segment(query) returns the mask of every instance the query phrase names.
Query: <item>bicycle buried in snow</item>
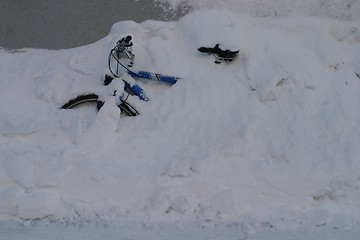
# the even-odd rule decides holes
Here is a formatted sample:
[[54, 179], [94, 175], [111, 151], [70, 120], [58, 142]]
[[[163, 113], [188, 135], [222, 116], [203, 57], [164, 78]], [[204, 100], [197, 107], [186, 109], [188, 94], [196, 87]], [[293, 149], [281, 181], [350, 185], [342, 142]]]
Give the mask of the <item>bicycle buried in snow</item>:
[[[122, 114], [129, 116], [135, 116], [139, 115], [138, 110], [127, 101], [130, 95], [135, 95], [140, 99], [145, 102], [149, 100], [144, 91], [134, 79], [150, 79], [166, 83], [172, 85], [176, 83], [180, 78], [146, 71], [141, 71], [133, 70], [134, 58], [135, 56], [132, 52], [132, 37], [129, 35], [119, 40], [109, 54], [108, 59], [108, 67], [110, 74], [106, 74], [103, 83], [106, 86], [115, 80], [123, 82], [123, 91], [114, 91], [113, 95], [117, 97], [117, 105], [120, 109]], [[96, 103], [98, 111], [104, 104], [104, 102], [98, 94], [92, 93], [80, 95], [64, 104], [60, 109], [71, 109], [83, 104]], [[125, 70], [130, 77], [120, 78], [120, 70]]]

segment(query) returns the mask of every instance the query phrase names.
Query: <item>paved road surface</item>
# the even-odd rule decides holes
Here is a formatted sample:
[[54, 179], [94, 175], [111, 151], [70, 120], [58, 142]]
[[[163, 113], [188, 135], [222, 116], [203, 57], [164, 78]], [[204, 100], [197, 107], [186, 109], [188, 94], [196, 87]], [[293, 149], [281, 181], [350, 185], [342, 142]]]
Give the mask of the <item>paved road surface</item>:
[[[56, 49], [76, 47], [94, 42], [100, 39], [108, 34], [112, 25], [117, 22], [123, 20], [132, 20], [139, 22], [149, 19], [164, 20], [164, 14], [160, 6], [154, 6], [153, 0], [0, 0], [0, 46], [6, 48], [13, 49], [27, 47]], [[178, 16], [167, 15], [167, 18], [178, 18]]]

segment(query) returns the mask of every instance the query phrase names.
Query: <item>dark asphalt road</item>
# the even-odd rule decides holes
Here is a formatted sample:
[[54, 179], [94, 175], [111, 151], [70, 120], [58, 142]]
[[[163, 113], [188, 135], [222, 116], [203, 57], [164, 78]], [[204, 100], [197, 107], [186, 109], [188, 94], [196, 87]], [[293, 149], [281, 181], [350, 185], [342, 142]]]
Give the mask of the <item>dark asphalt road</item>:
[[175, 19], [179, 18], [177, 14], [165, 14], [160, 6], [154, 6], [153, 0], [0, 0], [0, 46], [5, 48], [12, 49], [22, 48], [26, 47], [55, 49], [70, 48], [87, 44], [97, 41], [108, 34], [112, 25], [117, 22], [123, 20], [132, 20], [137, 22], [141, 22], [148, 19], [160, 20]]

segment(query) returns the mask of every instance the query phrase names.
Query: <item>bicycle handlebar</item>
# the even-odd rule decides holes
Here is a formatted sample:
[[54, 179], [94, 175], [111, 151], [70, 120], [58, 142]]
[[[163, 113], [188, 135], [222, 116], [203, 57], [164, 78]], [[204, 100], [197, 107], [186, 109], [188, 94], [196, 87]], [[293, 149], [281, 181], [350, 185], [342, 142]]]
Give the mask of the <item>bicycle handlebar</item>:
[[121, 40], [124, 40], [125, 43], [129, 43], [132, 39], [131, 35], [129, 35], [125, 37]]
[[131, 43], [132, 38], [131, 35], [127, 35], [129, 36], [124, 37], [117, 42], [117, 45], [128, 47], [128, 46], [132, 46], [132, 41]]

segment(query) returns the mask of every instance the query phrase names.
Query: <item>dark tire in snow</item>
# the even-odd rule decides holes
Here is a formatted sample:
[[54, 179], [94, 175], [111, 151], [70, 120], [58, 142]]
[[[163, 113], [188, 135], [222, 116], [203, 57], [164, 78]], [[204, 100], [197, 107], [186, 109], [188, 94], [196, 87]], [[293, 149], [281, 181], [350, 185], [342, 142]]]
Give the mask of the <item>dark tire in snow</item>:
[[[88, 104], [92, 104], [96, 103], [98, 111], [103, 106], [104, 102], [100, 100], [99, 101], [99, 96], [95, 94], [84, 94], [86, 95], [81, 95], [73, 99], [72, 99], [62, 106], [61, 109], [71, 109], [76, 107], [80, 105]], [[126, 115], [129, 116], [135, 116], [139, 115], [139, 113], [132, 105], [128, 103], [123, 101], [119, 106], [120, 110], [121, 108], [121, 113]]]

